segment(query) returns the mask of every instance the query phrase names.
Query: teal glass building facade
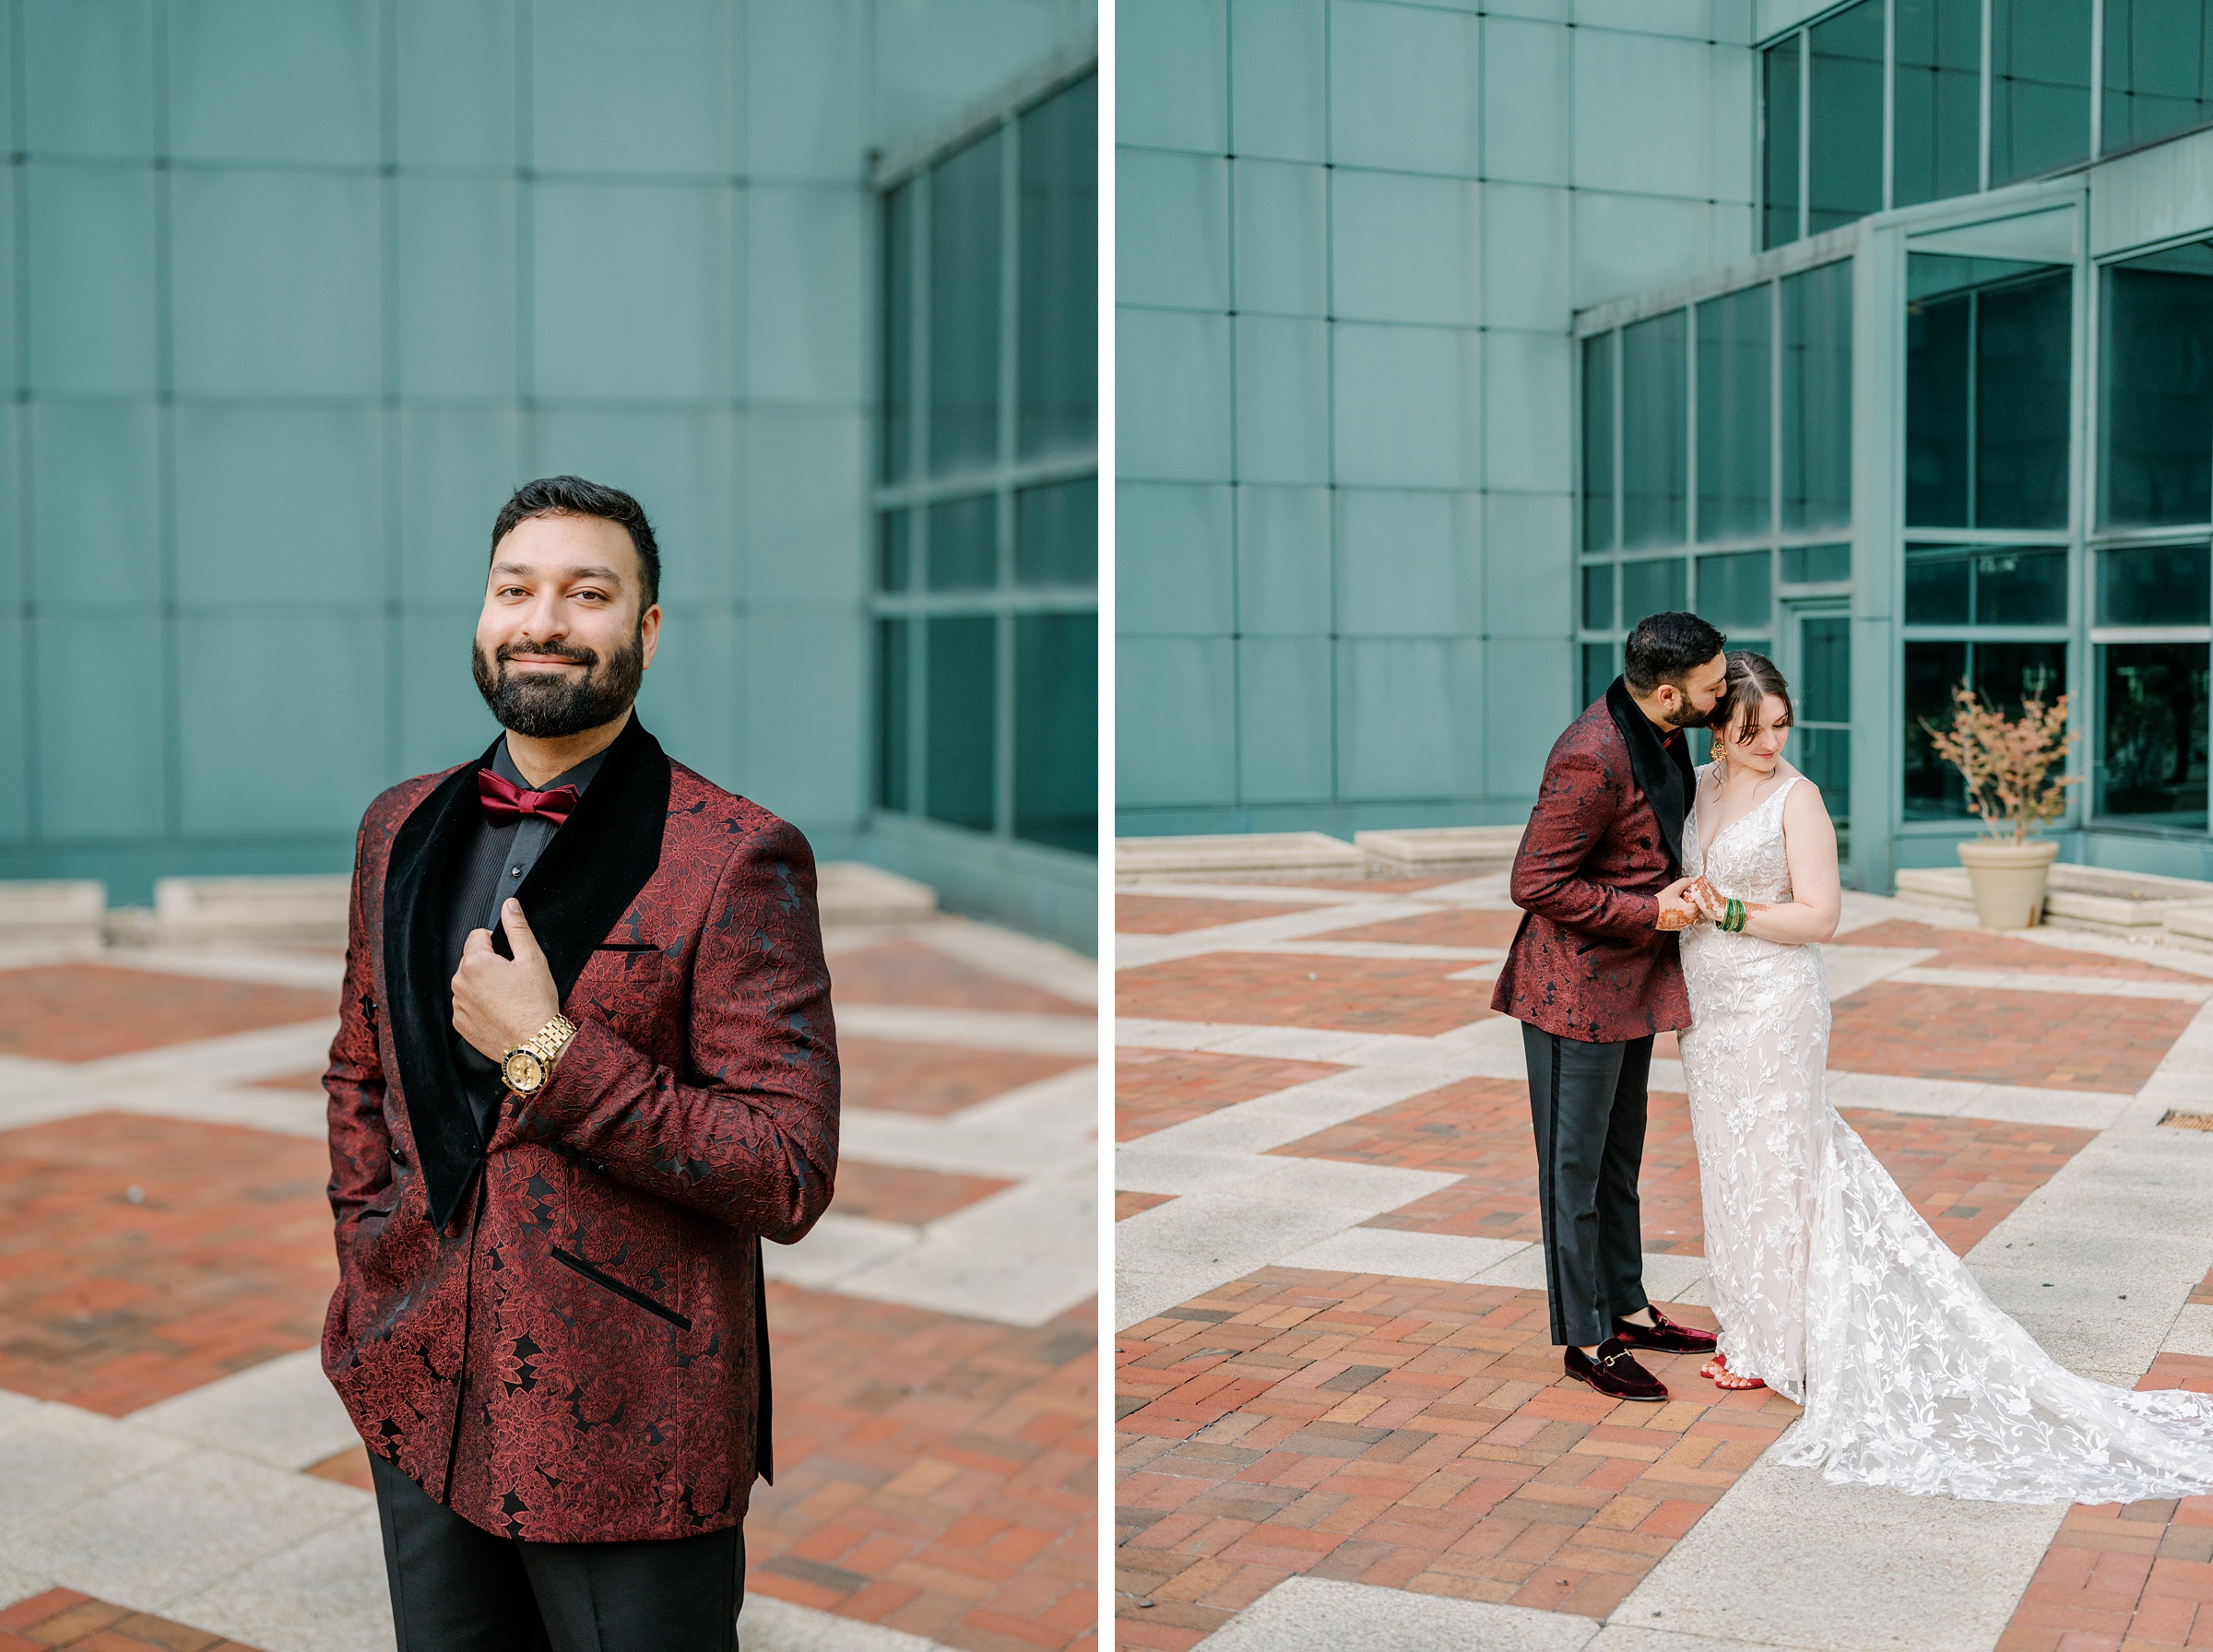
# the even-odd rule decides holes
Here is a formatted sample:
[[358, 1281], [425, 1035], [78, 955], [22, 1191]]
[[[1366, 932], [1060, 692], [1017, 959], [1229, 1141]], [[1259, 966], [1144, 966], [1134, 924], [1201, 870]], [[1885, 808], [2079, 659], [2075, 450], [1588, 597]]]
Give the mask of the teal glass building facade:
[[1083, 77], [1096, 48], [1088, 0], [34, 0], [4, 7], [8, 165], [1, 171], [0, 487], [0, 877], [101, 877], [115, 902], [141, 902], [160, 874], [342, 870], [361, 807], [383, 785], [472, 756], [494, 732], [466, 669], [493, 513], [520, 479], [572, 470], [637, 493], [663, 543], [666, 627], [640, 713], [675, 756], [802, 825], [823, 857], [862, 856], [941, 885], [950, 903], [1089, 944], [1093, 860], [1073, 848], [1018, 853], [1010, 835], [949, 827], [938, 841], [878, 814], [873, 620], [882, 156], [957, 143], [1015, 100]]
[[[1158, 4], [1154, 27], [1192, 63], [1218, 28], [1222, 126], [1124, 124], [1121, 181], [1126, 303], [1154, 302], [1124, 334], [1124, 443], [1170, 399], [1215, 421], [1126, 469], [1120, 550], [1122, 832], [1471, 823], [1521, 818], [1553, 735], [1618, 670], [1620, 635], [1644, 611], [1689, 606], [1781, 663], [1799, 694], [1794, 759], [1817, 778], [1844, 826], [1850, 880], [1885, 890], [1899, 867], [1945, 865], [1971, 823], [1925, 735], [1963, 678], [2001, 703], [2068, 693], [2083, 784], [2062, 827], [2065, 857], [2142, 871], [2213, 875], [2207, 824], [2208, 541], [2213, 539], [2213, 82], [2203, 8], [2142, 0], [1858, 0], [1853, 4], [1525, 4], [1470, 10], [1359, 0], [1296, 7]], [[1294, 398], [1260, 306], [1266, 281], [1304, 268], [1305, 392]], [[1202, 731], [1156, 755], [1144, 700], [1173, 673]], [[1296, 399], [1308, 426], [1295, 481], [1271, 442]], [[1283, 168], [1303, 169], [1304, 217], [1270, 205]], [[1203, 281], [1180, 246], [1213, 249], [1222, 277]], [[1296, 590], [1299, 634], [1279, 623]]]

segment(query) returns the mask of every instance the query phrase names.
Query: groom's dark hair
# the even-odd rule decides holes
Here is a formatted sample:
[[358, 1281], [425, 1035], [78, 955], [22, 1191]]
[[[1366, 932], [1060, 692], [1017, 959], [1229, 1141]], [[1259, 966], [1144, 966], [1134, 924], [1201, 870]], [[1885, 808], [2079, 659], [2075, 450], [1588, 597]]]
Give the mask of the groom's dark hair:
[[1631, 631], [1625, 645], [1623, 675], [1631, 691], [1647, 695], [1663, 682], [1681, 686], [1686, 674], [1725, 652], [1725, 637], [1709, 622], [1688, 612], [1663, 612], [1644, 617]]

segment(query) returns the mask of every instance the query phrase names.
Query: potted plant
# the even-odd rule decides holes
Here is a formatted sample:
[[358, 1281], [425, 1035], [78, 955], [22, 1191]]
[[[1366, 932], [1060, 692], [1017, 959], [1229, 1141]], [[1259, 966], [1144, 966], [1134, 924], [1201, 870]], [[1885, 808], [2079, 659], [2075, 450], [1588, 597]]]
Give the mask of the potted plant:
[[2067, 731], [2067, 698], [2064, 693], [2047, 707], [2039, 694], [2025, 696], [2021, 715], [2014, 719], [1982, 700], [1964, 679], [1953, 689], [1954, 715], [1947, 729], [1923, 723], [1936, 752], [1962, 775], [1969, 807], [1982, 822], [1982, 835], [1958, 844], [1959, 857], [1968, 871], [1980, 923], [1990, 929], [2021, 929], [2040, 923], [2048, 877], [2059, 845], [2031, 833], [2065, 812], [2066, 787], [2079, 783], [2079, 775], [2054, 774], [2079, 737]]

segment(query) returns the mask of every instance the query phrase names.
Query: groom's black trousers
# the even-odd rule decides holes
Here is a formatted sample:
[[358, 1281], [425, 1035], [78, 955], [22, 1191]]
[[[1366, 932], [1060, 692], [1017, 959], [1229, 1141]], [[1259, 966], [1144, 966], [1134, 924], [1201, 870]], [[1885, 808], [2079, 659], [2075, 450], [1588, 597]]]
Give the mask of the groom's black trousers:
[[1638, 1184], [1647, 1121], [1647, 1086], [1654, 1040], [1650, 1036], [1625, 1043], [1596, 1044], [1565, 1038], [1523, 1023], [1535, 1140], [1552, 1339], [1555, 1345], [1595, 1346], [1613, 1335], [1613, 1319], [1645, 1307]]

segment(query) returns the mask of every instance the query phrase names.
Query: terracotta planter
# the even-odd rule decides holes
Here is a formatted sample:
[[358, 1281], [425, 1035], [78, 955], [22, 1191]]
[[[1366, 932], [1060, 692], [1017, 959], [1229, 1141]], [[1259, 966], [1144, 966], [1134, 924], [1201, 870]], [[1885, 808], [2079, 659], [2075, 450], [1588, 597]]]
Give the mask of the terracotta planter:
[[2041, 922], [2050, 867], [2055, 859], [2058, 844], [2052, 841], [2014, 842], [1975, 838], [1957, 844], [1959, 860], [1967, 867], [1981, 926], [1994, 930], [2014, 930], [2035, 926]]

